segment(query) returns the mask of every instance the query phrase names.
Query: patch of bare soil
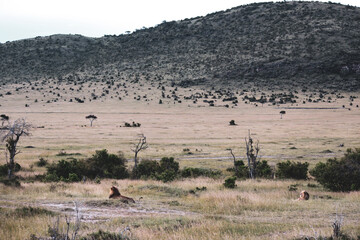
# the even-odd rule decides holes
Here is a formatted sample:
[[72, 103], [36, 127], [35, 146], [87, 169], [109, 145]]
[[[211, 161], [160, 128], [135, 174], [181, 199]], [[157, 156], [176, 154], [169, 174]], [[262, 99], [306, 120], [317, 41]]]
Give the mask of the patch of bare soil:
[[[139, 201], [134, 204], [129, 202], [129, 204], [114, 200], [94, 200], [92, 201], [78, 201], [76, 202], [83, 222], [93, 222], [106, 221], [113, 218], [122, 217], [137, 217], [142, 216], [165, 215], [169, 215], [182, 216], [192, 214], [196, 213], [177, 210], [171, 209], [164, 205], [154, 205], [154, 203], [144, 202]], [[70, 214], [68, 215], [75, 214], [75, 202], [52, 202], [49, 201], [45, 202], [40, 202], [35, 205], [55, 212]]]

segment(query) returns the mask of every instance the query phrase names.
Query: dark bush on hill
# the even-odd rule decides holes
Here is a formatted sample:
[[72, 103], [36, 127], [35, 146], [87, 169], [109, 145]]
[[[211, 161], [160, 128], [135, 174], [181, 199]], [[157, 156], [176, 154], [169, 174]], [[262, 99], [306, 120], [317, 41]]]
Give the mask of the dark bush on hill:
[[310, 171], [310, 174], [315, 177], [318, 182], [325, 187], [333, 191], [355, 191], [360, 190], [360, 148], [353, 149], [348, 149], [344, 156], [339, 160], [335, 159], [328, 159], [326, 163], [321, 162], [316, 165], [315, 168]]

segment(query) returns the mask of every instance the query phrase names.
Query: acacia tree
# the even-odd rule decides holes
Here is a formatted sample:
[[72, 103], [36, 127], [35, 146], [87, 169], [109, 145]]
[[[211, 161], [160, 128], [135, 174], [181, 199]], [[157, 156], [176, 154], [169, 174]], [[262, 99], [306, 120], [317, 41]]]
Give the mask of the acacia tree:
[[250, 178], [255, 179], [256, 177], [256, 167], [257, 161], [256, 161], [258, 154], [259, 150], [260, 152], [259, 141], [257, 141], [254, 145], [254, 142], [252, 138], [251, 139], [250, 129], [249, 131], [249, 135], [248, 140], [245, 136], [246, 150], [246, 154], [248, 162], [248, 166], [249, 170]]
[[18, 142], [22, 136], [29, 136], [30, 134], [30, 130], [32, 127], [32, 125], [26, 122], [27, 121], [23, 118], [19, 118], [21, 119], [18, 119], [13, 123], [8, 122], [8, 125], [0, 130], [0, 136], [2, 141], [5, 141], [7, 153], [9, 154], [9, 159], [6, 159], [8, 167], [8, 177], [11, 178], [13, 177], [13, 173], [15, 169], [15, 156], [21, 151], [18, 151], [17, 146]]
[[286, 115], [286, 111], [282, 110], [283, 111], [280, 111], [281, 120], [282, 118], [282, 117], [285, 113]]
[[89, 115], [85, 117], [85, 118], [90, 120], [91, 126], [92, 128], [92, 125], [93, 121], [97, 119], [97, 116], [93, 115]]
[[138, 137], [137, 143], [135, 143], [131, 149], [135, 154], [134, 159], [134, 163], [135, 163], [134, 167], [136, 170], [138, 163], [138, 158], [137, 160], [138, 153], [142, 150], [144, 150], [148, 148], [148, 145], [146, 141], [146, 136], [143, 134], [139, 134]]

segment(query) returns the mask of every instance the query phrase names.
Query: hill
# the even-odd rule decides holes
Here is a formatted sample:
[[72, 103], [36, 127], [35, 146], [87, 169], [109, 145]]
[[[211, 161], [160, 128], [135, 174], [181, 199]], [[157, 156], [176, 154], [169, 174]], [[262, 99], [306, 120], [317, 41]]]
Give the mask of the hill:
[[164, 22], [155, 27], [138, 30], [130, 34], [105, 36], [101, 38], [91, 38], [78, 35], [57, 35], [28, 39], [0, 44], [0, 82], [5, 83], [49, 79], [87, 82], [94, 80], [130, 78], [135, 81], [142, 79], [149, 81], [186, 87], [199, 85], [209, 87], [225, 86], [238, 88], [255, 86], [266, 89], [322, 88], [355, 91], [360, 90], [360, 8], [330, 3], [308, 2], [284, 2], [280, 3], [258, 3], [246, 5], [200, 17], [180, 21]]

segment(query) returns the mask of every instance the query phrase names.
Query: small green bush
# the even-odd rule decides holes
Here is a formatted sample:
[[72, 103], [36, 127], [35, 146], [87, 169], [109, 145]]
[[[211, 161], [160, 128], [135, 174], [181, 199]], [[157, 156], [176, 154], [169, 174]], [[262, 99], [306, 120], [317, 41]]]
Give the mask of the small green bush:
[[179, 163], [175, 161], [173, 157], [167, 158], [169, 157], [163, 157], [160, 161], [160, 165], [161, 171], [171, 170], [176, 174], [178, 173], [179, 169]]
[[229, 177], [225, 179], [224, 186], [227, 188], [235, 188], [236, 186], [235, 181], [236, 183], [236, 177], [234, 176], [230, 177]]
[[[84, 162], [76, 159], [71, 159], [70, 161], [62, 160], [58, 161], [57, 163], [53, 163], [47, 166], [47, 174], [45, 178], [45, 181], [57, 181], [61, 180], [68, 181], [70, 174], [75, 174], [78, 176], [83, 176], [85, 172], [85, 169]], [[73, 176], [72, 179], [74, 179]]]
[[[264, 161], [258, 161], [256, 167], [256, 177], [263, 178], [271, 178], [273, 174], [273, 172], [267, 161], [263, 160]], [[247, 166], [245, 166], [244, 162], [241, 160], [239, 160], [235, 162], [235, 166], [237, 169], [237, 171], [236, 172], [235, 169], [236, 168], [232, 168], [226, 169], [229, 171], [235, 171], [235, 174], [236, 177], [241, 178], [249, 178], [249, 170]]]
[[295, 163], [288, 160], [289, 161], [277, 163], [277, 168], [276, 175], [278, 178], [287, 179], [285, 178], [298, 179], [307, 179], [307, 175], [308, 169], [309, 164], [307, 162], [303, 163], [299, 162]]
[[[86, 159], [84, 163], [85, 171], [85, 176], [93, 179], [98, 176], [101, 178], [108, 178], [123, 179], [129, 177], [129, 174], [126, 168], [126, 159], [121, 151], [118, 155], [113, 154], [109, 154], [107, 150], [104, 149], [96, 151], [94, 155], [90, 158]], [[78, 176], [82, 176], [79, 173]]]
[[8, 165], [6, 164], [2, 165], [0, 165], [0, 176], [6, 176], [8, 173]]
[[152, 177], [155, 178], [157, 174], [159, 174], [161, 171], [160, 165], [159, 165], [158, 161], [154, 160], [142, 160], [133, 171], [132, 176], [133, 174], [133, 178], [138, 178], [136, 179], [143, 178], [148, 178]]
[[96, 151], [92, 157], [85, 160], [78, 160], [74, 158], [67, 160], [61, 160], [56, 163], [53, 163], [46, 166], [47, 170], [47, 173], [45, 177], [45, 181], [60, 181], [58, 180], [69, 182], [80, 181], [83, 176], [91, 179], [95, 179], [96, 177], [103, 178], [109, 178], [122, 179], [127, 178], [129, 174], [126, 167], [126, 160], [122, 153], [120, 153], [117, 155], [113, 154], [109, 154], [105, 148], [104, 150]]
[[355, 191], [360, 190], [360, 148], [353, 149], [348, 149], [344, 156], [339, 160], [335, 159], [328, 159], [326, 163], [319, 162], [315, 167], [315, 168], [310, 171], [310, 174], [315, 177], [318, 182], [325, 187], [333, 191]]
[[161, 174], [157, 175], [157, 179], [162, 181], [165, 182], [169, 182], [175, 180], [177, 176], [177, 173], [172, 169], [168, 169], [164, 171]]
[[[0, 176], [7, 176], [8, 174], [8, 164], [3, 164], [5, 165], [0, 165]], [[21, 170], [21, 165], [17, 163], [15, 163], [14, 171], [17, 172]]]
[[266, 160], [261, 161], [257, 162], [256, 169], [256, 176], [262, 178], [272, 178], [273, 172], [271, 168]]
[[35, 163], [35, 165], [39, 167], [43, 167], [47, 165], [48, 163], [48, 161], [43, 158], [40, 158], [38, 162]]
[[195, 168], [187, 167], [183, 169], [180, 171], [181, 177], [188, 178], [196, 178], [202, 176], [208, 177], [211, 178], [216, 178], [220, 176], [221, 176], [222, 172], [220, 170], [216, 170], [201, 168]]

